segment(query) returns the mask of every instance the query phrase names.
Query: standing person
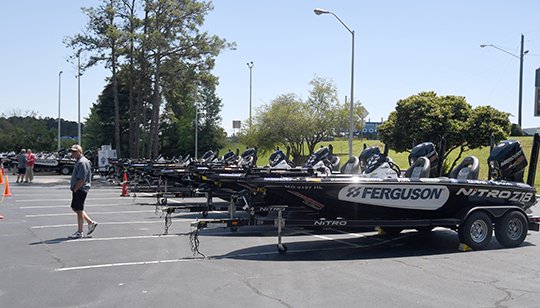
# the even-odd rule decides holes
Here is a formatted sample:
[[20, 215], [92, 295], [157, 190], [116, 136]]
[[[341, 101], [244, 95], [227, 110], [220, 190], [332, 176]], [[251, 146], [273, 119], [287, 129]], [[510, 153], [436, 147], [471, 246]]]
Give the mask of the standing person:
[[75, 143], [70, 149], [72, 156], [76, 161], [72, 175], [70, 184], [70, 188], [72, 192], [72, 197], [71, 208], [77, 215], [78, 228], [76, 232], [68, 237], [71, 238], [80, 238], [84, 236], [83, 227], [84, 221], [86, 221], [88, 225], [88, 230], [87, 235], [93, 233], [98, 224], [90, 218], [84, 210], [84, 203], [91, 186], [91, 165], [88, 159], [83, 154], [83, 150], [81, 146]]
[[35, 155], [33, 154], [31, 149], [27, 149], [26, 162], [25, 181], [23, 182], [28, 183], [32, 183], [32, 182], [34, 178], [34, 173], [33, 171], [35, 163]]
[[16, 183], [23, 182], [24, 180], [26, 169], [26, 151], [25, 149], [21, 149], [21, 151], [18, 156], [17, 174], [18, 172]]

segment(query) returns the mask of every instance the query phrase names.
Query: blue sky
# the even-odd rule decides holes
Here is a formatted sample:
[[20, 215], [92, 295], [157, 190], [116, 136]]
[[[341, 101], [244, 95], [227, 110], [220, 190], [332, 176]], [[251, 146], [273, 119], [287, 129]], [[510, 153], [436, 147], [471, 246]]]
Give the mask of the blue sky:
[[[233, 120], [247, 120], [249, 113], [249, 69], [245, 63], [253, 60], [253, 111], [282, 94], [294, 93], [305, 99], [310, 89], [309, 82], [316, 76], [333, 79], [343, 100], [350, 92], [351, 34], [331, 15], [315, 15], [312, 10], [319, 7], [335, 12], [355, 33], [355, 96], [369, 111], [371, 121], [386, 119], [399, 100], [422, 91], [434, 91], [441, 95], [463, 95], [472, 106], [488, 105], [513, 114], [511, 122], [517, 122], [519, 59], [493, 48], [480, 48], [479, 44], [492, 44], [519, 56], [520, 34], [525, 34], [525, 49], [529, 51], [524, 60], [523, 127], [540, 127], [540, 118], [534, 116], [534, 71], [540, 67], [540, 29], [538, 20], [540, 1], [462, 0], [445, 1], [411, 0], [354, 1], [350, 0], [319, 1], [311, 0], [214, 0], [214, 9], [207, 17], [204, 29], [237, 44], [236, 50], [225, 50], [217, 59], [214, 74], [219, 77], [218, 95], [223, 101], [222, 126], [231, 133]], [[64, 37], [81, 32], [87, 20], [80, 7], [97, 5], [100, 1], [56, 0], [20, 0], [1, 3], [3, 17], [0, 21], [2, 44], [0, 51], [0, 113], [9, 114], [15, 111], [35, 110], [40, 116], [58, 117], [58, 72], [62, 70], [61, 117], [70, 120], [77, 121], [77, 91], [76, 66], [66, 61], [71, 52], [61, 43]], [[104, 86], [109, 72], [100, 66], [87, 70], [81, 79], [81, 118], [85, 118]]]

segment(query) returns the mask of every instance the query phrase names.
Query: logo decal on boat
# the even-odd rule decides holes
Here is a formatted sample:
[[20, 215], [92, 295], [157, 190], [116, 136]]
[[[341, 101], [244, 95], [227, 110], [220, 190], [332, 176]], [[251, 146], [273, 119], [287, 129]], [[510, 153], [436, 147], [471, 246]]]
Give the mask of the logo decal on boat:
[[447, 187], [442, 185], [396, 185], [352, 184], [343, 188], [339, 191], [338, 198], [340, 200], [366, 204], [396, 208], [430, 210], [435, 210], [443, 206], [449, 198], [449, 191]]
[[514, 191], [494, 189], [465, 188], [460, 188], [456, 194], [457, 195], [462, 195], [470, 197], [490, 198], [494, 198], [503, 199], [514, 202], [527, 203], [533, 200], [534, 194], [533, 192]]

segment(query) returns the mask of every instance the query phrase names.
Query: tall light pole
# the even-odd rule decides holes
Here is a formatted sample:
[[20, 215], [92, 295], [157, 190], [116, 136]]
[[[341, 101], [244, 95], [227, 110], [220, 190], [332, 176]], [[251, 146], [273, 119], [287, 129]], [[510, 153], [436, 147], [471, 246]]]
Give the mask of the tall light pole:
[[353, 123], [354, 89], [354, 48], [355, 32], [348, 27], [336, 14], [330, 11], [323, 9], [317, 8], [313, 10], [316, 15], [327, 14], [331, 14], [351, 33], [352, 37], [352, 44], [351, 67], [351, 82], [350, 97], [350, 101], [349, 130], [349, 157], [353, 157], [353, 147], [352, 143], [353, 139]]
[[195, 108], [195, 150], [195, 157], [196, 162], [198, 158], [198, 111], [196, 107]]
[[77, 54], [78, 62], [78, 71], [77, 75], [78, 85], [78, 144], [82, 146], [81, 139], [81, 131], [80, 112], [80, 79], [81, 75], [80, 70], [80, 58], [81, 50], [78, 50]]
[[251, 132], [252, 120], [252, 69], [254, 64], [253, 61], [251, 61], [247, 63], [247, 65], [250, 71], [250, 90], [249, 107], [249, 132]]
[[504, 49], [494, 45], [490, 44], [484, 44], [480, 45], [481, 48], [492, 47], [519, 59], [520, 61], [519, 83], [518, 106], [518, 124], [521, 129], [522, 127], [522, 100], [523, 78], [523, 67], [524, 55], [528, 53], [528, 50], [524, 52], [524, 36], [525, 35], [521, 34], [521, 41], [520, 54], [516, 55]]
[[60, 71], [59, 70], [58, 79], [58, 143], [57, 150], [59, 151], [61, 148], [61, 141], [60, 143], [61, 135], [61, 74], [64, 72]]

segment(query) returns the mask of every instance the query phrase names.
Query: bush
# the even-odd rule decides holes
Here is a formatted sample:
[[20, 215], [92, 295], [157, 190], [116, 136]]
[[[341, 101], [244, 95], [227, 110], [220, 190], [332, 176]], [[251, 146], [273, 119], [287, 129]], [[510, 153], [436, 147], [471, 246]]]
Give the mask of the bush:
[[523, 131], [521, 127], [517, 124], [513, 123], [511, 127], [511, 136], [523, 136]]

